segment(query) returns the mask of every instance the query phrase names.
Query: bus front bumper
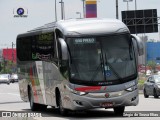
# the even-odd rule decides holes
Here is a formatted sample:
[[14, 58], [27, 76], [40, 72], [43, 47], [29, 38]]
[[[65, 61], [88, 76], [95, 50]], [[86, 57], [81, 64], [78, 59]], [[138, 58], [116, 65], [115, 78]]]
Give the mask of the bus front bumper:
[[[107, 93], [89, 93], [86, 95], [82, 96], [71, 93], [73, 94], [70, 95], [72, 95], [71, 99], [72, 98], [70, 102], [72, 103], [67, 105], [66, 106], [67, 109], [76, 110], [84, 110], [98, 108], [112, 108], [120, 106], [136, 106], [138, 103], [139, 102], [138, 89], [135, 90], [131, 92], [126, 92], [125, 94], [114, 97], [109, 97], [105, 98], [105, 94]], [[103, 99], [102, 97], [103, 95]]]

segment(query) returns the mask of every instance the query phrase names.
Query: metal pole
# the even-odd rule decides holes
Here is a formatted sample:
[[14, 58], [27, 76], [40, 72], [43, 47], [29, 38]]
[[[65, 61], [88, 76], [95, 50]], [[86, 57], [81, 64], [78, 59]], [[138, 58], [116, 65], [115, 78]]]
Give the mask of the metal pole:
[[127, 0], [127, 12], [129, 9], [129, 4]]
[[57, 4], [56, 0], [55, 1], [55, 21], [57, 21], [57, 7], [56, 2]]
[[[137, 0], [135, 0], [135, 11], [137, 10]], [[135, 31], [136, 29], [136, 36], [137, 34], [137, 23], [135, 21], [135, 27], [136, 25], [135, 29], [136, 27]], [[137, 18], [136, 14], [136, 12], [135, 15]]]
[[63, 21], [63, 0], [60, 0], [62, 1], [58, 3], [61, 3], [61, 17]]
[[135, 10], [137, 10], [137, 1], [135, 0]]
[[8, 46], [7, 49], [7, 55], [6, 59], [8, 60]]
[[85, 18], [85, 0], [82, 0], [83, 4], [83, 18]]
[[62, 21], [63, 19], [63, 0], [61, 0], [61, 7], [62, 17]]
[[116, 0], [116, 19], [118, 19], [119, 18], [118, 13], [118, 0]]
[[65, 10], [64, 1], [63, 4], [63, 18], [65, 21]]
[[14, 44], [12, 41], [12, 64], [14, 60], [13, 48]]

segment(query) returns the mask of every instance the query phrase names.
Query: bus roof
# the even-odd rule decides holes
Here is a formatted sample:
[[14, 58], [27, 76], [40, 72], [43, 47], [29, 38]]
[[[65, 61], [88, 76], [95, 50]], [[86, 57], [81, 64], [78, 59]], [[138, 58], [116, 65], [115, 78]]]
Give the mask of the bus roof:
[[60, 31], [63, 31], [63, 34], [67, 36], [68, 35], [76, 35], [80, 34], [87, 35], [91, 35], [106, 34], [128, 32], [129, 34], [129, 31], [127, 27], [122, 21], [115, 19], [99, 19], [95, 18], [97, 19], [85, 18], [87, 19], [75, 19], [60, 21], [57, 22], [56, 25]]
[[60, 30], [63, 34], [63, 35], [67, 36], [74, 35], [92, 35], [107, 34], [122, 33], [126, 32], [129, 33], [129, 31], [127, 27], [122, 21], [115, 19], [106, 19], [90, 18], [87, 18], [83, 19], [78, 19], [60, 20], [61, 21], [49, 23], [42, 26], [29, 31], [27, 33], [19, 35], [19, 36], [24, 35], [24, 36], [28, 34], [33, 34], [38, 32], [53, 31], [55, 28]]

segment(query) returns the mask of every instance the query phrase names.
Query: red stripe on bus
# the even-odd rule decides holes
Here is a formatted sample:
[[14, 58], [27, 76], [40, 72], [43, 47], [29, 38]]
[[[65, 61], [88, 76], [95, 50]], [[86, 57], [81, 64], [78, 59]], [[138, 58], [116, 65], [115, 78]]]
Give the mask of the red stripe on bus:
[[78, 87], [74, 89], [77, 91], [86, 92], [93, 91], [97, 91], [101, 89], [101, 86], [90, 86], [88, 87]]
[[33, 74], [32, 67], [30, 67], [30, 79], [32, 84], [33, 90], [33, 94], [36, 102], [38, 102], [38, 97], [36, 91], [36, 86], [35, 88], [36, 84], [35, 86], [35, 80], [33, 78]]
[[104, 89], [105, 90], [108, 88], [105, 86]]

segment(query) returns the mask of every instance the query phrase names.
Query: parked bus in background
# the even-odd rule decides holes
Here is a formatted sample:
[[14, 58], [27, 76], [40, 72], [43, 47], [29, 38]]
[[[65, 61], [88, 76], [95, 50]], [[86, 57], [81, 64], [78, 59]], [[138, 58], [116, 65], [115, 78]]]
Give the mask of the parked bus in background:
[[23, 101], [29, 101], [32, 110], [45, 109], [49, 106], [53, 106], [59, 108], [60, 114], [65, 115], [70, 110], [76, 111], [79, 110], [86, 110], [96, 108], [113, 108], [116, 114], [123, 114], [126, 106], [137, 106], [139, 99], [138, 95], [137, 80], [138, 75], [137, 68], [137, 56], [143, 54], [143, 46], [141, 40], [136, 36], [131, 35], [127, 27], [121, 21], [113, 19], [75, 19], [71, 20], [64, 20], [47, 24], [23, 34], [18, 35], [16, 44], [17, 48], [17, 61], [20, 95]]

